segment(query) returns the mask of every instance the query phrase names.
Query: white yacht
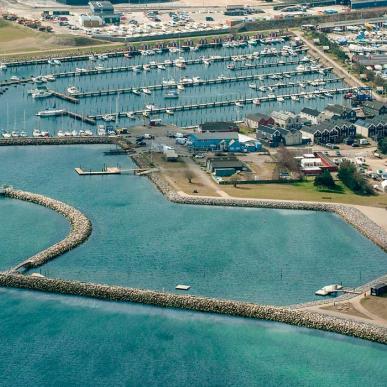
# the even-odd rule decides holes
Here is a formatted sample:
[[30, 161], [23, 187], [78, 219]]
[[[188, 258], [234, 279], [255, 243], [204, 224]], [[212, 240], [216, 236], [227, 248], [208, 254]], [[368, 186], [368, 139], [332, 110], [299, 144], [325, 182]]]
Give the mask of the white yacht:
[[51, 96], [52, 94], [52, 92], [47, 90], [39, 90], [33, 93], [32, 94], [32, 98], [37, 99], [46, 98]]
[[261, 103], [260, 99], [256, 98], [254, 98], [252, 102], [254, 105], [260, 105]]
[[68, 94], [72, 95], [80, 93], [79, 92], [79, 91], [75, 86], [71, 86], [67, 88], [67, 90]]
[[166, 114], [170, 115], [174, 115], [174, 111], [169, 109], [168, 109], [164, 112], [166, 112]]
[[102, 116], [102, 119], [107, 122], [114, 121], [115, 119], [114, 115], [112, 114], [106, 114]]
[[60, 137], [64, 137], [65, 135], [65, 133], [61, 130], [60, 129], [57, 133], [57, 136]]
[[151, 95], [152, 93], [150, 89], [149, 88], [146, 88], [142, 89], [142, 92], [147, 95]]
[[12, 81], [18, 81], [21, 79], [17, 76], [11, 76], [10, 79]]
[[66, 112], [66, 110], [62, 109], [46, 109], [48, 110], [39, 111], [36, 115], [40, 117], [41, 117], [60, 116], [65, 114]]

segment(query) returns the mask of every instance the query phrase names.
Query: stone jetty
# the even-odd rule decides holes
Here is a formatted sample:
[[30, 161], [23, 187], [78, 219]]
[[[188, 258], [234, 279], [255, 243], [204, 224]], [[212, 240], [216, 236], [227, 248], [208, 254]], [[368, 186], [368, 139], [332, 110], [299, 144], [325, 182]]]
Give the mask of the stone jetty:
[[10, 271], [15, 271], [21, 269], [27, 269], [33, 267], [37, 267], [74, 248], [82, 243], [90, 236], [92, 229], [91, 223], [87, 217], [78, 210], [60, 201], [41, 195], [14, 189], [6, 186], [1, 193], [7, 197], [34, 203], [51, 209], [64, 216], [69, 222], [71, 226], [70, 233], [61, 241], [40, 252], [21, 263]]
[[0, 273], [0, 285], [7, 287], [25, 288], [34, 290], [80, 296], [84, 296], [113, 301], [131, 302], [170, 308], [175, 308], [243, 317], [273, 321], [343, 334], [381, 343], [387, 344], [387, 329], [379, 326], [337, 318], [307, 311], [295, 310], [280, 307], [260, 305], [243, 302], [209, 298], [199, 296], [183, 295], [122, 287], [40, 277], [28, 276], [16, 273]]

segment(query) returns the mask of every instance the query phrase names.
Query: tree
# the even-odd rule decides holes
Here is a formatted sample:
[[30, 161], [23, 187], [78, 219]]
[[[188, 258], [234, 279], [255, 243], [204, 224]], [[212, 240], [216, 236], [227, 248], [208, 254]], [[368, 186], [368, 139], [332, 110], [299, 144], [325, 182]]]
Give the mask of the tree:
[[324, 187], [329, 189], [333, 189], [337, 186], [336, 185], [330, 172], [331, 171], [325, 170], [324, 171], [321, 175], [316, 176], [314, 180], [314, 185], [318, 187]]
[[184, 174], [190, 184], [192, 183], [192, 180], [194, 177], [195, 176], [192, 170], [188, 169], [185, 169]]
[[360, 195], [371, 195], [375, 193], [372, 187], [367, 181], [359, 172], [356, 167], [352, 162], [348, 160], [344, 160], [341, 164], [338, 172], [338, 176], [341, 181], [349, 188], [354, 192]]
[[233, 185], [235, 189], [236, 187], [237, 189], [237, 183], [239, 182], [239, 178], [238, 174], [236, 174], [232, 175], [229, 179], [230, 183], [231, 181]]
[[278, 149], [277, 154], [278, 166], [280, 170], [284, 170], [288, 171], [293, 172], [296, 177], [301, 179], [303, 175], [301, 169], [300, 165], [294, 157], [292, 153], [285, 147], [281, 145]]
[[383, 154], [387, 154], [387, 139], [385, 136], [384, 138], [379, 140], [378, 144], [378, 148], [381, 153]]

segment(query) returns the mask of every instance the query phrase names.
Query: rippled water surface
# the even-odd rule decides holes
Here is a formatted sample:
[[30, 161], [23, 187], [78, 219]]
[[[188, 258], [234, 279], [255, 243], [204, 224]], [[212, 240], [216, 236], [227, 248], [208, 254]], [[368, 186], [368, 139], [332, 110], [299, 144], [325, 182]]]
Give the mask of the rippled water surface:
[[351, 338], [273, 323], [182, 311], [166, 310], [153, 307], [97, 301], [88, 299], [0, 289], [1, 342], [0, 353], [1, 386], [138, 386], [142, 385], [161, 386], [258, 386], [384, 386], [387, 375], [386, 367], [387, 351], [385, 346]]
[[[89, 168], [101, 168], [104, 163], [118, 163], [124, 167], [134, 166], [126, 156], [110, 158], [103, 155], [108, 146], [72, 146], [64, 147], [41, 147], [0, 148], [0, 175], [3, 181], [20, 188], [44, 194], [68, 203], [82, 210], [92, 221], [94, 233], [86, 243], [42, 267], [42, 273], [55, 277], [169, 291], [175, 291], [176, 284], [187, 284], [192, 286], [190, 293], [225, 298], [277, 304], [290, 304], [314, 299], [314, 292], [324, 285], [343, 282], [345, 286], [355, 286], [383, 274], [387, 255], [335, 215], [308, 211], [226, 208], [202, 206], [183, 206], [168, 202], [147, 179], [131, 175], [79, 177], [72, 168], [81, 165]], [[19, 245], [13, 244], [12, 255], [5, 260], [6, 265], [17, 262], [30, 251], [35, 253], [40, 238], [51, 241], [63, 234], [63, 225], [57, 227], [58, 215], [52, 214], [52, 220], [36, 218], [35, 211], [51, 215], [49, 210], [30, 205], [31, 210], [23, 211], [25, 204], [7, 200], [0, 205], [8, 210], [14, 228], [23, 212], [23, 225], [26, 221], [31, 229], [17, 233], [20, 238]], [[0, 236], [7, 241], [10, 224], [5, 218], [0, 225]], [[43, 227], [31, 228], [34, 223]], [[13, 213], [13, 206], [19, 210]]]

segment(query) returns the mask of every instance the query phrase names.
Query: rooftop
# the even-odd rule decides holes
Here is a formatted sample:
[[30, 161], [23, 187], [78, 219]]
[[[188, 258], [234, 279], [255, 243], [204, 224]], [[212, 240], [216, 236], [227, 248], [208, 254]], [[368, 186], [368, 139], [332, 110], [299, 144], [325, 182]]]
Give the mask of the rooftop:
[[324, 132], [322, 131], [327, 130], [329, 131], [334, 129], [337, 127], [341, 127], [345, 125], [349, 126], [349, 127], [353, 125], [354, 124], [344, 119], [341, 119], [337, 120], [328, 120], [316, 125], [308, 126], [302, 126], [301, 131], [307, 132], [313, 134], [317, 132], [317, 131]]
[[315, 117], [318, 117], [320, 113], [318, 110], [306, 107], [302, 109], [301, 112], [302, 113]]
[[234, 122], [230, 121], [219, 121], [217, 122], [207, 122], [199, 125], [200, 130], [204, 132], [208, 131], [221, 132], [225, 132], [238, 131], [239, 129], [237, 125]]
[[196, 133], [189, 135], [199, 140], [232, 140], [230, 139], [238, 140], [238, 133], [236, 132], [214, 132], [216, 133], [210, 132], [206, 132], [202, 133]]

